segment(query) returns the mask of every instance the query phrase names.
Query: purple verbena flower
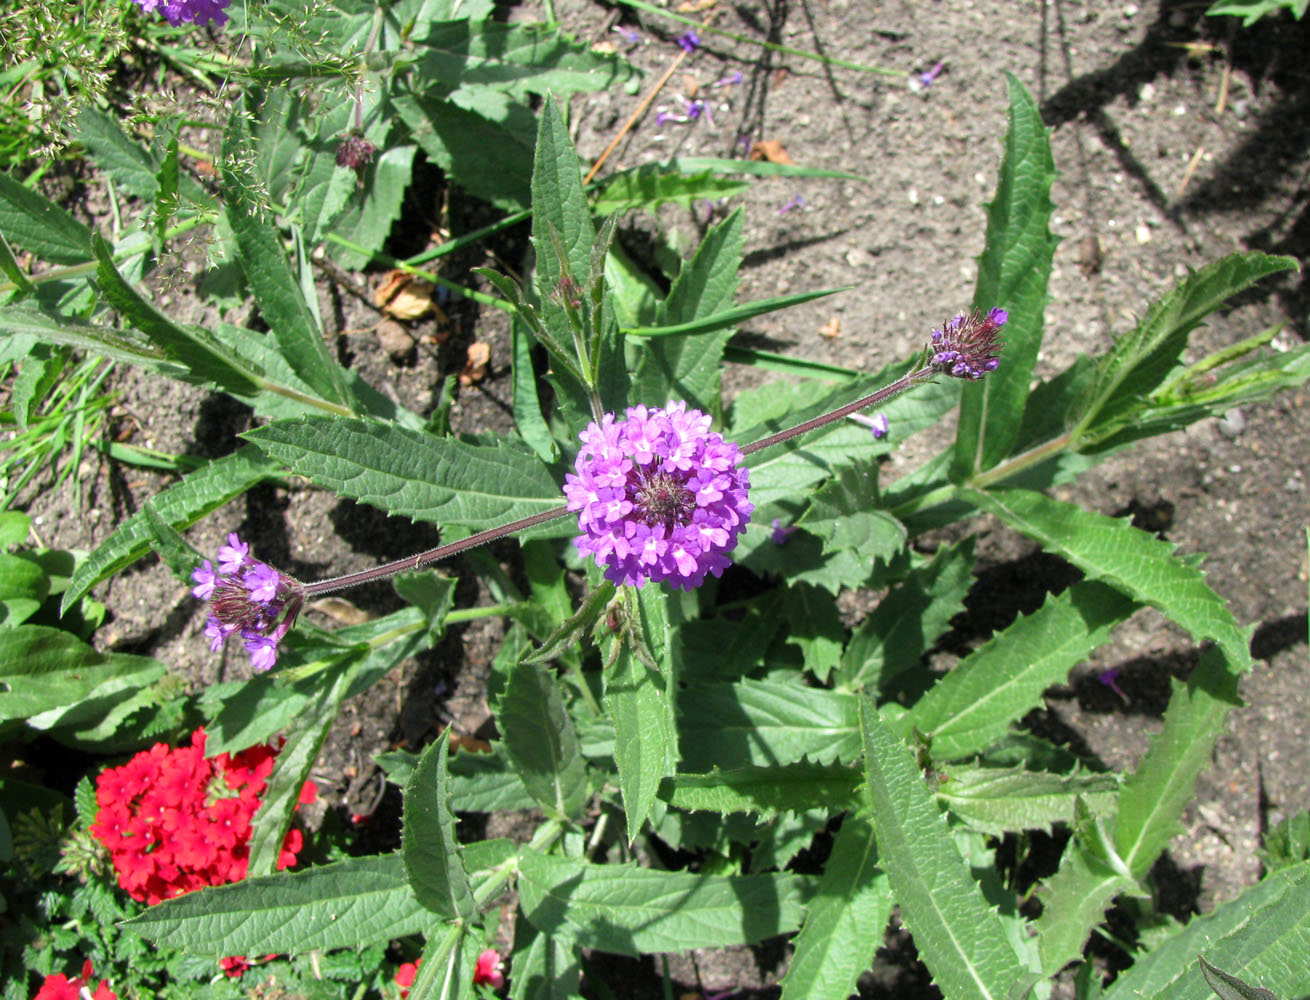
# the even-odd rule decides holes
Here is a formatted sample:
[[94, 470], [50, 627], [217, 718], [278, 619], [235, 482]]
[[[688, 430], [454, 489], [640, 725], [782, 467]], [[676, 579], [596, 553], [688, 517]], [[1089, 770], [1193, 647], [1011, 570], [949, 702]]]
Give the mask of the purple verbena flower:
[[204, 630], [212, 651], [218, 651], [232, 634], [239, 633], [255, 669], [261, 671], [269, 669], [275, 664], [278, 646], [294, 623], [304, 601], [304, 592], [300, 582], [249, 556], [249, 546], [233, 532], [219, 550], [217, 571], [208, 560], [192, 572], [193, 596], [210, 601], [210, 613]]
[[599, 424], [593, 421], [580, 436], [583, 445], [563, 488], [570, 510], [578, 511], [581, 534], [574, 540], [579, 551], [605, 569], [605, 576], [614, 583], [640, 586], [648, 579], [689, 590], [701, 584], [708, 572], [718, 577], [731, 562], [727, 557], [747, 525], [754, 506], [748, 501], [749, 475], [738, 447], [710, 429], [711, 417], [676, 401], [664, 408], [630, 407], [622, 420], [608, 413]]
[[795, 209], [804, 207], [805, 202], [802, 196], [798, 194], [789, 201], [777, 209], [777, 215], [783, 215]]
[[1103, 685], [1109, 688], [1126, 703], [1130, 703], [1130, 698], [1120, 687], [1117, 682], [1122, 670], [1118, 668], [1112, 668], [1097, 673], [1097, 680]]
[[712, 116], [710, 112], [710, 106], [703, 99], [690, 99], [686, 101], [686, 114], [689, 119], [695, 121], [703, 116], [712, 121]]
[[160, 12], [172, 26], [176, 26], [184, 22], [204, 26], [211, 22], [218, 26], [226, 24], [229, 19], [224, 10], [229, 4], [231, 0], [135, 0], [145, 13]]
[[690, 54], [700, 47], [701, 40], [694, 30], [689, 30], [676, 39], [677, 44], [682, 48], [684, 52]]
[[880, 440], [886, 437], [889, 432], [889, 421], [884, 412], [880, 412], [872, 417], [859, 413], [848, 414], [851, 419], [869, 428], [874, 438]]
[[780, 518], [774, 518], [772, 522], [770, 539], [773, 544], [781, 546], [786, 543], [791, 534], [798, 530], [798, 526], [793, 524], [784, 524]]
[[920, 74], [918, 79], [921, 85], [926, 88], [931, 86], [936, 78], [944, 68], [944, 61], [938, 61], [932, 68]]
[[959, 315], [947, 322], [941, 330], [934, 330], [931, 335], [931, 366], [940, 373], [961, 379], [977, 380], [998, 367], [1001, 344], [997, 334], [1008, 319], [1008, 314], [1004, 309], [993, 308], [984, 316], [977, 311]]

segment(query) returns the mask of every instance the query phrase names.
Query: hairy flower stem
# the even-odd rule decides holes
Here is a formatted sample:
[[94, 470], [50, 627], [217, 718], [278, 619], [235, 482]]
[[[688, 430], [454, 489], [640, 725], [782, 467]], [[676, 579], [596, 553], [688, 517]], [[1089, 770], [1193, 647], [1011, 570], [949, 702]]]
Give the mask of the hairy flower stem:
[[[306, 584], [303, 589], [305, 599], [392, 576], [400, 572], [413, 571], [457, 554], [561, 517], [571, 513], [568, 507], [562, 506], [480, 532], [466, 538], [439, 546], [424, 552], [365, 570]], [[788, 440], [843, 418], [859, 410], [880, 404], [932, 378], [936, 372], [929, 366], [916, 368], [901, 378], [875, 392], [829, 412], [740, 448], [742, 454], [749, 454]]]
[[842, 419], [860, 410], [883, 403], [923, 382], [931, 380], [935, 373], [932, 367], [926, 366], [914, 369], [901, 378], [877, 391], [825, 414], [811, 419], [740, 448], [742, 454], [747, 455], [786, 441], [832, 422]]

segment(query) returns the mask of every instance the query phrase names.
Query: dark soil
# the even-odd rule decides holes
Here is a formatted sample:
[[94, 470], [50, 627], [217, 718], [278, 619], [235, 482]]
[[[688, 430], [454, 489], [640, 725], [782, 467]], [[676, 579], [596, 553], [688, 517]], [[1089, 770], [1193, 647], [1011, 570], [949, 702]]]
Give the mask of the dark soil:
[[[745, 196], [747, 254], [739, 300], [845, 285], [851, 291], [747, 324], [742, 342], [830, 363], [874, 369], [916, 350], [929, 329], [969, 305], [1005, 128], [1007, 71], [1018, 77], [1039, 100], [1061, 174], [1054, 191], [1057, 250], [1039, 376], [1055, 374], [1084, 352], [1101, 352], [1186, 271], [1242, 248], [1309, 257], [1310, 26], [1282, 17], [1243, 31], [1235, 20], [1204, 18], [1204, 2], [1017, 4], [1003, 0], [869, 4], [853, 0], [755, 0], [725, 6], [716, 25], [744, 36], [917, 74], [942, 59], [946, 66], [930, 87], [774, 53], [711, 34], [609, 161], [613, 169], [677, 155], [741, 156], [744, 138], [780, 140], [796, 163], [858, 173], [865, 181], [760, 179]], [[1187, 553], [1206, 553], [1210, 581], [1243, 623], [1254, 623], [1257, 664], [1178, 836], [1157, 871], [1162, 910], [1184, 916], [1232, 898], [1259, 876], [1259, 838], [1282, 816], [1310, 807], [1303, 769], [1310, 710], [1307, 697], [1306, 465], [1310, 394], [1304, 389], [1112, 458], [1058, 495], [1107, 514], [1131, 515]], [[328, 809], [394, 824], [396, 796], [387, 797], [372, 754], [396, 746], [418, 747], [451, 717], [464, 732], [490, 733], [484, 683], [500, 627], [484, 622], [455, 629], [441, 645], [346, 707], [315, 774]], [[1028, 720], [1112, 768], [1132, 767], [1157, 729], [1171, 677], [1185, 677], [1199, 654], [1191, 639], [1157, 613], [1143, 611]], [[243, 533], [260, 557], [305, 577], [344, 573], [432, 545], [433, 532], [295, 483], [258, 489], [195, 526], [190, 541], [211, 552], [229, 530]], [[454, 309], [447, 341], [389, 355], [376, 341], [377, 311], [324, 273], [319, 296], [341, 357], [408, 406], [427, 412], [475, 339], [491, 344], [492, 372], [478, 386], [461, 390], [451, 417], [459, 430], [507, 429], [510, 394], [505, 319], [494, 310]], [[96, 590], [113, 615], [97, 639], [106, 646], [154, 655], [199, 686], [248, 672], [243, 655], [211, 656], [201, 638], [203, 609], [161, 565], [147, 560]], [[122, 422], [133, 444], [210, 456], [230, 451], [250, 415], [230, 402], [183, 386], [121, 373]], [[170, 479], [88, 458], [80, 471], [87, 507], [74, 511], [65, 489], [25, 497], [47, 545], [91, 549]], [[1306, 340], [1310, 277], [1295, 272], [1262, 283], [1194, 335], [1194, 358], [1281, 323], [1274, 345], [1286, 349]], [[994, 524], [983, 524], [979, 588], [960, 632], [979, 635], [1014, 616], [1028, 586], [1054, 572], [1029, 543]], [[679, 987], [766, 997], [787, 966], [784, 945], [670, 958]], [[682, 27], [587, 0], [556, 0], [558, 16], [581, 38], [624, 46], [612, 24], [639, 27], [643, 41], [630, 55], [654, 80], [676, 54]], [[640, 100], [618, 90], [574, 99], [571, 123], [583, 157], [596, 158]], [[861, 996], [930, 995], [927, 977], [901, 932], [891, 932]], [[595, 958], [620, 997], [660, 997], [659, 962]], [[670, 244], [690, 249], [705, 228], [704, 209], [660, 211], [659, 227]], [[690, 78], [712, 102], [712, 120], [655, 126], [656, 108], [678, 109]], [[162, 274], [178, 319], [205, 317], [192, 291], [194, 267]], [[434, 182], [411, 192], [407, 229], [437, 222], [446, 191]], [[915, 467], [951, 430], [919, 437], [890, 462], [891, 475]], [[381, 614], [397, 604], [387, 586], [348, 594], [362, 611]], [[460, 607], [485, 599], [467, 563], [456, 562]], [[769, 376], [732, 368], [725, 381], [732, 393]], [[1092, 676], [1118, 666], [1126, 704]], [[451, 278], [466, 281], [481, 256], [452, 265]], [[439, 332], [431, 319], [413, 326], [415, 336]], [[740, 84], [711, 86], [739, 70]]]

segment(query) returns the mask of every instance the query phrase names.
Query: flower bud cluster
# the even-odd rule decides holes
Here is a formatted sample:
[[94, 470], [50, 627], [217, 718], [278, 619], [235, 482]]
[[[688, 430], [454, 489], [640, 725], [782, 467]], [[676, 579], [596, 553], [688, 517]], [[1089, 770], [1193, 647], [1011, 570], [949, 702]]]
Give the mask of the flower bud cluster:
[[931, 335], [931, 363], [934, 369], [948, 376], [970, 380], [977, 380], [998, 367], [1001, 344], [997, 333], [1009, 318], [1005, 309], [993, 308], [984, 316], [976, 311], [955, 316], [940, 330], [934, 330]]
[[[278, 751], [262, 744], [231, 755], [205, 756], [206, 733], [198, 728], [189, 745], [173, 749], [161, 743], [135, 755], [125, 765], [104, 770], [97, 779], [96, 797], [99, 810], [89, 832], [108, 849], [120, 886], [135, 899], [151, 905], [202, 887], [238, 881], [246, 876], [253, 816], [257, 811]], [[303, 834], [295, 828], [287, 832], [277, 864], [279, 870], [293, 865], [304, 843]], [[300, 803], [313, 802], [318, 792], [313, 782], [307, 781], [301, 790]]]
[[298, 581], [249, 556], [249, 546], [234, 533], [230, 533], [227, 544], [218, 549], [218, 570], [207, 560], [191, 574], [196, 585], [191, 592], [196, 598], [211, 600], [211, 611], [205, 631], [213, 651], [217, 651], [232, 634], [239, 634], [256, 670], [265, 671], [275, 665], [279, 644], [294, 623], [304, 601], [303, 587]]

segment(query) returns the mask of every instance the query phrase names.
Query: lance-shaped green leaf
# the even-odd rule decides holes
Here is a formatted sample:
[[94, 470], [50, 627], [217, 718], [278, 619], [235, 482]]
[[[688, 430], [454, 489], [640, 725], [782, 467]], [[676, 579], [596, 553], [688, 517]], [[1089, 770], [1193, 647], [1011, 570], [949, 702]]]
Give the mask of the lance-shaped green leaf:
[[1212, 965], [1202, 956], [1197, 957], [1205, 981], [1221, 1000], [1279, 1000], [1277, 994], [1266, 988], [1251, 985], [1243, 980]]
[[156, 681], [164, 672], [164, 666], [150, 658], [126, 654], [103, 654], [68, 631], [43, 625], [25, 624], [0, 630], [0, 722], [24, 720], [40, 729], [74, 726], [107, 711], [111, 704]]
[[1175, 369], [1192, 330], [1233, 295], [1269, 274], [1297, 267], [1296, 261], [1288, 257], [1275, 257], [1255, 252], [1228, 256], [1193, 273], [1150, 309], [1136, 329], [1118, 339], [1110, 353], [1104, 357], [1075, 412], [1077, 422], [1072, 432], [1073, 444], [1092, 443], [1114, 432]]
[[448, 730], [425, 751], [405, 789], [402, 852], [407, 873], [416, 896], [422, 904], [445, 919], [473, 919], [476, 910], [455, 834], [455, 817], [450, 805], [450, 786], [446, 768], [449, 749]]
[[124, 925], [157, 944], [209, 956], [275, 952], [290, 953], [360, 946], [430, 929], [434, 916], [415, 898], [399, 854], [351, 859], [292, 874], [287, 873], [251, 878], [226, 886], [190, 893], [151, 907]]
[[1014, 953], [997, 912], [988, 905], [955, 845], [946, 821], [919, 770], [912, 751], [882, 723], [871, 700], [860, 699], [860, 722], [867, 778], [872, 799], [872, 818], [882, 865], [886, 869], [903, 920], [914, 939], [917, 950], [945, 997], [1003, 1000], [1027, 972]]
[[782, 982], [782, 1000], [844, 1000], [856, 992], [856, 978], [870, 966], [876, 944], [881, 942], [893, 901], [887, 875], [878, 869], [877, 842], [867, 818], [847, 816], [838, 832], [814, 898], [807, 904], [805, 922], [793, 942], [793, 956]]
[[570, 1000], [577, 995], [581, 969], [577, 952], [567, 934], [548, 934], [540, 932], [528, 920], [517, 920], [515, 924], [512, 964], [513, 973], [510, 984], [510, 1000]]
[[747, 876], [717, 876], [645, 869], [629, 864], [594, 864], [579, 860], [529, 854], [520, 860], [518, 885], [523, 913], [538, 929], [548, 934], [567, 930], [579, 945], [619, 954], [636, 955], [748, 944], [795, 930], [802, 917], [798, 879], [789, 873]]
[[44, 261], [55, 264], [72, 265], [92, 260], [91, 231], [65, 210], [4, 173], [0, 173], [0, 229], [9, 241]]
[[115, 360], [137, 365], [152, 373], [178, 379], [190, 379], [191, 375], [187, 368], [169, 359], [165, 350], [130, 329], [114, 329], [98, 324], [88, 323], [69, 317], [50, 315], [31, 305], [10, 305], [0, 311], [0, 333], [17, 337], [26, 336], [35, 338], [42, 343], [76, 347]]
[[860, 751], [857, 695], [814, 688], [804, 689], [804, 698], [799, 698], [796, 681], [745, 680], [735, 684], [691, 685], [681, 692], [678, 699], [680, 742], [685, 767], [692, 770], [726, 769], [794, 763], [807, 758], [818, 763], [855, 759]]
[[749, 767], [721, 771], [716, 769], [706, 774], [678, 774], [660, 784], [659, 797], [673, 806], [691, 811], [709, 811], [723, 814], [752, 813], [768, 819], [782, 812], [800, 812], [823, 809], [833, 813], [859, 805], [860, 774], [851, 767], [838, 764], [826, 765], [800, 763], [773, 767]]
[[[389, 513], [441, 524], [445, 528], [459, 526], [473, 532], [564, 505], [558, 485], [544, 463], [514, 438], [501, 438], [496, 446], [480, 445], [365, 420], [308, 417], [276, 422], [244, 434], [252, 443], [299, 474], [336, 493], [378, 506]], [[560, 534], [559, 525], [536, 530], [536, 536]]]
[[614, 755], [623, 799], [628, 841], [634, 840], [648, 816], [661, 780], [674, 771], [675, 761], [676, 733], [671, 731], [666, 706], [669, 696], [664, 680], [656, 669], [635, 656], [628, 645], [622, 644], [614, 663], [607, 673], [605, 705], [615, 729]]
[[946, 768], [944, 778], [936, 789], [938, 797], [952, 813], [973, 829], [998, 836], [1006, 833], [1034, 829], [1049, 830], [1054, 823], [1070, 823], [1074, 820], [1075, 802], [1080, 796], [1092, 814], [1103, 814], [1113, 809], [1119, 784], [1115, 775], [1090, 773], [1054, 774], [1017, 768], [1003, 768], [960, 765]]
[[[704, 334], [738, 325], [745, 320], [849, 290], [849, 285], [837, 288], [808, 291], [749, 302], [692, 319], [652, 326], [625, 328], [624, 333], [628, 335], [654, 338]], [[726, 224], [731, 218], [720, 225]]]
[[1043, 911], [1033, 925], [1037, 935], [1038, 953], [1043, 974], [1053, 976], [1069, 963], [1078, 959], [1090, 931], [1101, 919], [1113, 899], [1120, 894], [1141, 893], [1141, 886], [1118, 864], [1111, 864], [1105, 856], [1080, 840], [1077, 835], [1067, 846], [1058, 870], [1042, 888]]
[[[153, 510], [169, 525], [178, 529], [185, 528], [260, 482], [276, 474], [277, 466], [252, 447], [242, 447], [233, 453], [211, 462], [148, 501]], [[129, 518], [88, 556], [79, 562], [62, 600], [62, 610], [66, 611], [95, 585], [147, 553], [152, 534], [142, 512]]]
[[1058, 595], [1049, 595], [1040, 609], [1027, 616], [1022, 615], [972, 653], [937, 683], [912, 707], [907, 721], [931, 738], [933, 755], [940, 760], [957, 759], [978, 753], [1005, 736], [1011, 724], [1041, 703], [1042, 693], [1051, 685], [1064, 682], [1071, 668], [1086, 659], [1090, 652], [1108, 640], [1114, 628], [1141, 606], [1106, 584], [1087, 581], [1075, 584]]
[[1144, 758], [1127, 778], [1119, 799], [1119, 809], [1114, 834], [1116, 849], [1134, 876], [1142, 879], [1174, 834], [1182, 831], [1179, 823], [1184, 807], [1192, 800], [1198, 776], [1210, 766], [1215, 743], [1222, 734], [1228, 712], [1242, 703], [1237, 693], [1239, 669], [1219, 646], [1206, 650], [1185, 683], [1175, 681], [1161, 732], [1152, 742]]
[[[734, 330], [730, 324], [715, 331], [673, 338], [657, 337], [644, 347], [632, 382], [632, 399], [652, 402], [678, 399], [715, 416], [720, 416], [720, 375], [722, 368], [722, 351]], [[667, 296], [657, 311], [656, 326], [674, 326], [703, 319], [733, 307], [743, 249], [742, 214], [740, 209], [709, 230], [690, 261], [684, 262]]]
[[963, 600], [973, 582], [973, 540], [966, 539], [938, 552], [930, 563], [912, 571], [888, 593], [853, 634], [837, 668], [835, 682], [842, 689], [877, 688], [885, 690], [889, 680], [915, 667], [923, 654], [949, 627], [950, 619], [963, 610]]
[[264, 387], [263, 373], [255, 370], [202, 328], [176, 324], [143, 298], [119, 273], [114, 263], [111, 247], [97, 234], [92, 241], [94, 253], [98, 262], [96, 283], [102, 295], [120, 315], [166, 352], [168, 357], [187, 369], [187, 381], [211, 382], [236, 395], [253, 395]]
[[614, 596], [616, 587], [609, 581], [604, 581], [587, 596], [576, 613], [563, 622], [539, 647], [523, 657], [521, 662], [540, 663], [559, 657], [566, 648], [574, 647], [596, 623]]
[[260, 218], [251, 193], [255, 185], [246, 153], [251, 141], [242, 112], [234, 113], [225, 132], [223, 146], [223, 182], [227, 219], [235, 239], [238, 260], [262, 315], [281, 348], [281, 352], [298, 376], [326, 400], [347, 406], [352, 403], [341, 368], [329, 352], [317, 316], [306, 299], [276, 229]]
[[248, 874], [252, 876], [271, 874], [275, 871], [284, 840], [293, 818], [302, 789], [316, 763], [331, 726], [335, 722], [342, 702], [349, 691], [365, 651], [361, 649], [340, 654], [337, 661], [322, 672], [318, 686], [322, 694], [314, 710], [299, 717], [285, 735], [286, 739], [278, 754], [276, 766], [263, 797], [263, 803], [254, 819], [249, 845]]
[[592, 208], [598, 215], [605, 216], [639, 210], [654, 213], [661, 205], [669, 203], [687, 207], [700, 200], [720, 201], [742, 193], [750, 187], [750, 182], [717, 175], [708, 170], [692, 173], [677, 172], [670, 163], [648, 163], [607, 176], [592, 192]]
[[[532, 241], [536, 251], [537, 285], [543, 296], [552, 293], [567, 274], [577, 283], [584, 281], [590, 270], [590, 254], [596, 235], [581, 181], [578, 157], [561, 114], [553, 98], [548, 98], [543, 106], [537, 138], [532, 183], [534, 216]], [[556, 252], [551, 232], [557, 236], [563, 250], [563, 261]]]
[[499, 705], [497, 723], [505, 738], [505, 746], [524, 785], [549, 815], [567, 819], [576, 815], [583, 805], [587, 790], [586, 770], [573, 724], [566, 711], [554, 676], [538, 665], [519, 663], [514, 667]]
[[1248, 631], [1241, 629], [1224, 601], [1207, 585], [1202, 571], [1173, 555], [1177, 547], [1133, 526], [1127, 519], [1117, 520], [1035, 492], [1019, 490], [962, 491], [962, 495], [1024, 535], [1039, 542], [1047, 551], [1064, 557], [1093, 579], [1103, 580], [1138, 601], [1155, 607], [1190, 633], [1197, 642], [1212, 640], [1220, 644], [1235, 665], [1243, 672], [1251, 668]]
[[950, 477], [956, 483], [993, 466], [1008, 455], [1018, 433], [1041, 340], [1048, 282], [1056, 240], [1048, 228], [1052, 207], [1050, 189], [1056, 174], [1048, 137], [1036, 102], [1016, 77], [1008, 73], [1009, 121], [995, 197], [987, 207], [988, 225], [984, 251], [980, 257], [973, 307], [984, 313], [996, 306], [1010, 313], [1003, 330], [1004, 347], [998, 369], [963, 391]]
[[1211, 1000], [1210, 988], [1196, 965], [1198, 956], [1226, 973], [1275, 991], [1280, 998], [1304, 997], [1310, 990], [1310, 967], [1303, 959], [1310, 945], [1310, 865], [1302, 864], [1277, 872], [1205, 916], [1196, 917], [1174, 935], [1137, 961], [1102, 994], [1102, 1000]]

